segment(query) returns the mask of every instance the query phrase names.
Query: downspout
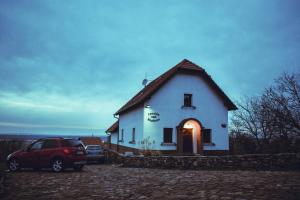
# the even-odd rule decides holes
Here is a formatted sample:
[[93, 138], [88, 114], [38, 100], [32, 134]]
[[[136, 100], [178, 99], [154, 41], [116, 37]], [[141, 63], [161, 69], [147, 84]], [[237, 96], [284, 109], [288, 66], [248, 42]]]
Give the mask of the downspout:
[[[117, 152], [119, 152], [119, 131], [118, 131], [117, 144]], [[115, 116], [113, 117], [119, 120], [119, 116], [118, 118], [116, 114], [112, 115]]]
[[109, 142], [109, 149], [111, 149], [111, 134], [109, 132], [105, 131], [105, 132], [109, 139], [108, 144]]

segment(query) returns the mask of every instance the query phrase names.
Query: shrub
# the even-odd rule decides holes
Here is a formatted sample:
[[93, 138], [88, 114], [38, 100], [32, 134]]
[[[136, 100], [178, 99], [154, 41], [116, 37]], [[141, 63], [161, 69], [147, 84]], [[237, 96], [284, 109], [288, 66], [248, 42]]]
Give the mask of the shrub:
[[0, 141], [0, 162], [5, 162], [8, 155], [13, 152], [22, 148], [23, 148], [25, 143], [23, 141], [19, 140], [7, 140], [5, 141]]
[[150, 136], [148, 136], [148, 137], [139, 142], [139, 144], [141, 147], [139, 153], [145, 156], [159, 156], [161, 155], [161, 151], [155, 150], [153, 150], [153, 147], [155, 143], [155, 140], [151, 140]]

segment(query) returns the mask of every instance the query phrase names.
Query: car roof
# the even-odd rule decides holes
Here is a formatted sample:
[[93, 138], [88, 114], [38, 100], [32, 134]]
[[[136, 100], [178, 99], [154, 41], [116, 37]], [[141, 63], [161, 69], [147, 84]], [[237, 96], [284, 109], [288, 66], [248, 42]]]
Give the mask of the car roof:
[[56, 137], [49, 137], [45, 138], [41, 138], [36, 140], [36, 141], [40, 141], [55, 140], [75, 140], [81, 142], [81, 141], [75, 138], [70, 138]]
[[60, 140], [64, 138], [56, 137], [48, 137], [46, 138], [41, 138], [36, 141], [47, 140]]
[[98, 147], [102, 148], [101, 145], [85, 145], [85, 147]]

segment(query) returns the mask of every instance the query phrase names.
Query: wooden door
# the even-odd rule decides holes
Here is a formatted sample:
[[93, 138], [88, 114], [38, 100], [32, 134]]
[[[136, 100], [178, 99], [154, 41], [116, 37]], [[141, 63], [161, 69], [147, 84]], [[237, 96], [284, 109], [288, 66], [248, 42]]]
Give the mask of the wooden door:
[[181, 133], [182, 137], [182, 151], [185, 155], [186, 153], [188, 154], [193, 153], [193, 129], [183, 128]]

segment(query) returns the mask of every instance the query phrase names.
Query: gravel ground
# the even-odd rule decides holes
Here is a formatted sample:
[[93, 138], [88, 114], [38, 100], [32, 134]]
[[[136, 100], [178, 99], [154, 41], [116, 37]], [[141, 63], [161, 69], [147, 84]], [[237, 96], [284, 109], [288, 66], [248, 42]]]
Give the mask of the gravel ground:
[[113, 165], [86, 165], [82, 172], [67, 171], [62, 173], [54, 173], [50, 171], [43, 171], [35, 172], [30, 170], [13, 173], [7, 173], [6, 187], [7, 193], [4, 199], [10, 200], [17, 199], [32, 199], [36, 200], [41, 199], [157, 199], [216, 199], [286, 199], [291, 200], [296, 199], [300, 199], [300, 172], [240, 171], [195, 171], [150, 169], [134, 168], [124, 168]]

